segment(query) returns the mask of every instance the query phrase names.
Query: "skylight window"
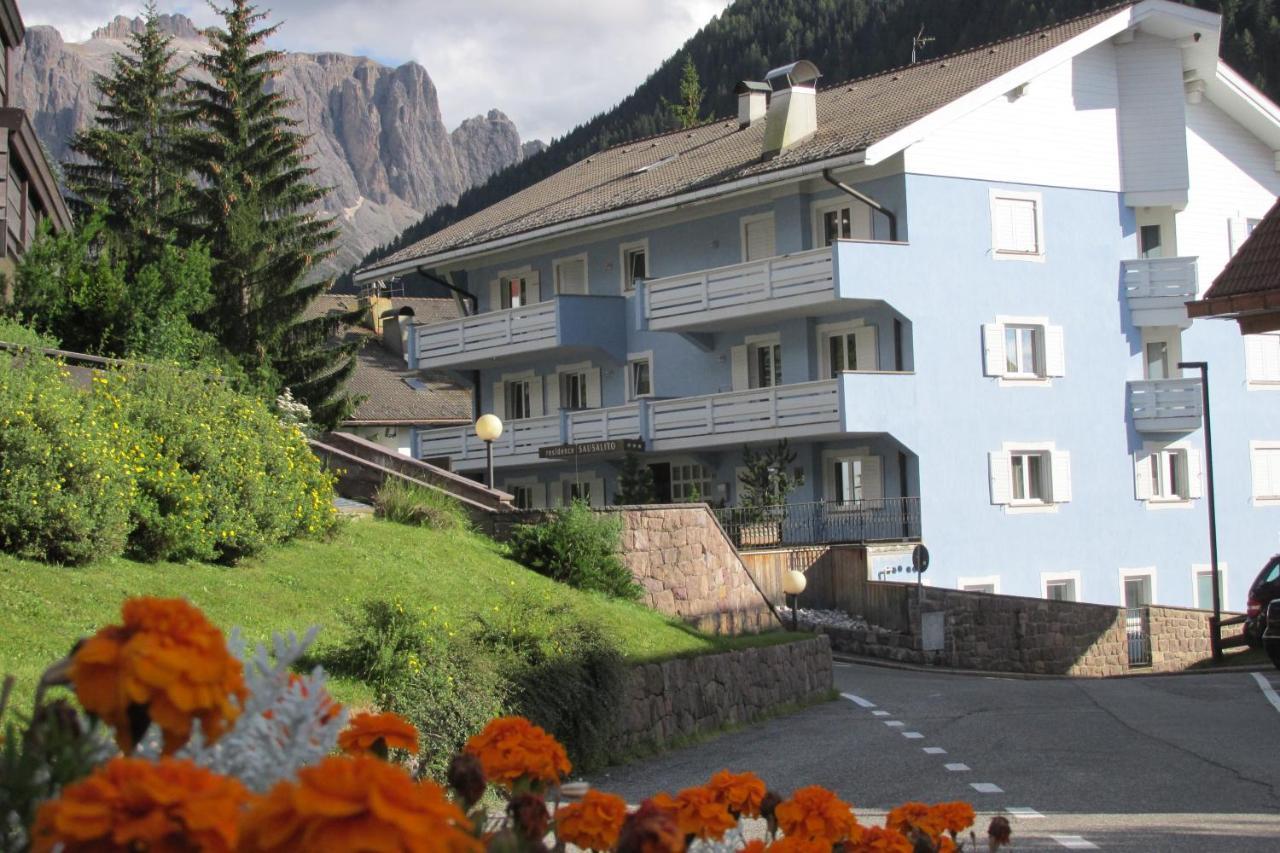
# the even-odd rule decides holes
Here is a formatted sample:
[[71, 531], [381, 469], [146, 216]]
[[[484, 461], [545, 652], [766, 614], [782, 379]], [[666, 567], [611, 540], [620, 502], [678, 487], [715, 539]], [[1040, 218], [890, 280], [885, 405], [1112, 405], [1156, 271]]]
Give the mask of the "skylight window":
[[662, 158], [650, 164], [635, 169], [632, 174], [640, 174], [645, 173], [677, 159], [679, 154], [673, 154]]
[[409, 377], [402, 380], [412, 389], [416, 391], [426, 391], [430, 389], [424, 380], [414, 377]]

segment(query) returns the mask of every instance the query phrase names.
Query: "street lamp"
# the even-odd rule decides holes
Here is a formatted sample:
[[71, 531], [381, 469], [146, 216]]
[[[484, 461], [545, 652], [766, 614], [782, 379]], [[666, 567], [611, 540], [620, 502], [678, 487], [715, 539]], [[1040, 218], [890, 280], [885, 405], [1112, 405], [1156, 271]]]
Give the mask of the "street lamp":
[[493, 414], [484, 414], [475, 422], [475, 433], [477, 437], [484, 441], [486, 446], [487, 474], [487, 483], [490, 488], [495, 488], [493, 454], [492, 445], [503, 433], [503, 424], [500, 418]]
[[783, 592], [791, 598], [792, 622], [792, 631], [798, 630], [798, 596], [806, 589], [807, 581], [805, 574], [797, 570], [790, 570], [783, 576]]
[[1220, 579], [1216, 523], [1215, 498], [1208, 369], [1208, 363], [1202, 362], [1178, 362], [1178, 368], [1196, 370], [1200, 373], [1204, 429], [1207, 509], [1208, 509], [1213, 613], [1210, 635], [1212, 658], [1217, 661], [1222, 661]]

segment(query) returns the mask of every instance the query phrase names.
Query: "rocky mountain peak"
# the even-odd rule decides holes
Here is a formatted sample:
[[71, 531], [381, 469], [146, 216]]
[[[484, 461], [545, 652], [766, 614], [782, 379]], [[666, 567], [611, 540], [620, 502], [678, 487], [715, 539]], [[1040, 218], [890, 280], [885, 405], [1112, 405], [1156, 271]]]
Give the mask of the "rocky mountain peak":
[[[93, 31], [90, 39], [112, 39], [125, 40], [132, 34], [142, 32], [145, 25], [142, 16], [131, 18], [118, 14], [110, 23]], [[180, 14], [160, 14], [158, 20], [161, 31], [176, 38], [193, 39], [202, 38], [202, 32], [187, 16]]]

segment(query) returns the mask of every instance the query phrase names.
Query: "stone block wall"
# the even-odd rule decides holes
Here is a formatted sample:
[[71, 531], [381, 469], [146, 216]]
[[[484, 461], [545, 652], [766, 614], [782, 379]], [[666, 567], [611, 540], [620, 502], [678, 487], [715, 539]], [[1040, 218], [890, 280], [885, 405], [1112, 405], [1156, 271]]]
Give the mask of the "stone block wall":
[[[1210, 656], [1209, 615], [1206, 611], [1172, 607], [1160, 607], [1154, 606], [1149, 608], [1149, 633], [1151, 637], [1151, 670], [1156, 671], [1179, 671]], [[1223, 639], [1239, 636], [1243, 630], [1243, 625], [1225, 626], [1222, 632]]]
[[619, 755], [665, 748], [680, 739], [713, 732], [730, 725], [744, 724], [766, 717], [790, 705], [807, 704], [827, 699], [833, 687], [831, 648], [825, 635], [802, 641], [639, 665], [630, 670], [625, 710], [619, 723], [618, 742]]

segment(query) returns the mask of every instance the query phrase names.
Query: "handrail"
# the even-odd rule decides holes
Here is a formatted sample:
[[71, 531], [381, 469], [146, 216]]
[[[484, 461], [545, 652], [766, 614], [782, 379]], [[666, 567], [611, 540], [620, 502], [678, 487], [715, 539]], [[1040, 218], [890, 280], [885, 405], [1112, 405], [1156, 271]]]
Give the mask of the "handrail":
[[645, 288], [661, 288], [664, 284], [677, 279], [683, 279], [688, 277], [747, 270], [774, 261], [812, 256], [816, 258], [832, 252], [832, 247], [828, 246], [814, 249], [800, 251], [717, 267], [703, 268], [657, 278], [644, 279]]

